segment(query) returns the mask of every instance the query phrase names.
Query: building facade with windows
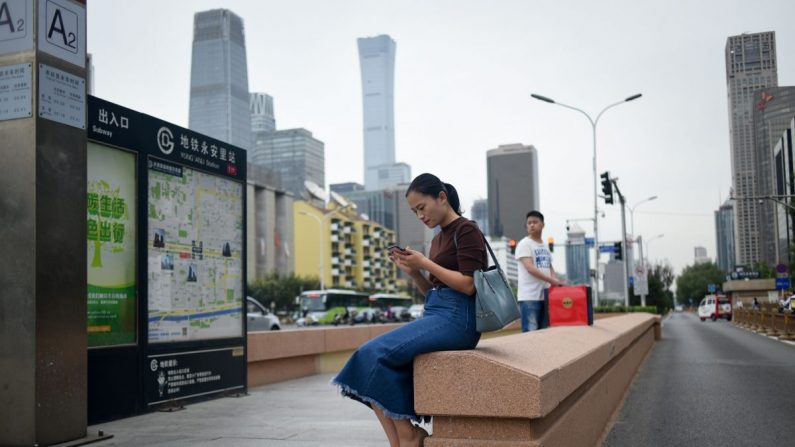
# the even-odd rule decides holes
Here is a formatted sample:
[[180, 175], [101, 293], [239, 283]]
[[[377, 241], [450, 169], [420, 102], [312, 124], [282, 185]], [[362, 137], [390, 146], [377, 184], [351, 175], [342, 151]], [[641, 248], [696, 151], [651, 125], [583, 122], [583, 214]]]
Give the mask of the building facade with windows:
[[735, 235], [734, 212], [735, 202], [728, 198], [719, 208], [715, 213], [717, 261], [717, 265], [722, 271], [727, 272], [733, 271], [736, 264], [735, 251]]
[[283, 189], [292, 194], [298, 199], [306, 196], [304, 181], [309, 180], [323, 187], [325, 183], [325, 158], [324, 143], [316, 138], [306, 128], [278, 130], [273, 132], [260, 132], [256, 134], [255, 148], [250, 159], [253, 164], [271, 169], [280, 175]]
[[759, 205], [757, 200], [745, 198], [757, 196], [757, 171], [753, 119], [753, 111], [758, 102], [757, 91], [778, 86], [775, 32], [764, 32], [732, 36], [727, 39], [725, 50], [726, 78], [729, 115], [732, 176], [734, 192], [738, 198], [735, 209], [736, 262], [742, 265], [752, 265], [760, 261]]
[[380, 35], [375, 37], [361, 38], [357, 40], [361, 73], [363, 109], [364, 174], [366, 190], [379, 190], [411, 181], [411, 169], [406, 163], [395, 163], [394, 91], [396, 43], [389, 35]]
[[517, 241], [527, 235], [526, 222], [526, 216], [529, 211], [539, 209], [538, 159], [536, 148], [532, 145], [510, 144], [500, 146], [487, 152], [488, 209], [489, 216], [488, 223], [489, 233], [494, 236], [504, 236]]
[[394, 232], [375, 222], [362, 219], [355, 211], [340, 209], [340, 204], [331, 201], [324, 210], [304, 201], [295, 201], [293, 208], [295, 247], [295, 273], [304, 276], [316, 276], [323, 275], [324, 283], [327, 288], [339, 288], [394, 293], [398, 291], [397, 270], [394, 264], [389, 260], [387, 247], [395, 243]]
[[214, 9], [196, 13], [194, 19], [191, 73], [189, 119], [189, 128], [215, 138], [250, 151], [252, 145], [246, 53], [243, 20], [228, 9]]

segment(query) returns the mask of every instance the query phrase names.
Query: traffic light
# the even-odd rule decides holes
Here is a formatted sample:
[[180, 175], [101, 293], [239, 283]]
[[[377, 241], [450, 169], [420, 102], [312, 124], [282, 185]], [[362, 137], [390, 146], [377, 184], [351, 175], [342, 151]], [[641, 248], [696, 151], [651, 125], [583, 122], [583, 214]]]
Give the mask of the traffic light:
[[613, 193], [613, 188], [612, 183], [609, 176], [609, 172], [606, 171], [599, 176], [602, 178], [601, 185], [602, 183], [602, 190], [606, 204], [614, 204]]
[[615, 242], [614, 245], [614, 256], [615, 260], [622, 260], [623, 258], [622, 243], [620, 242]]
[[510, 251], [512, 255], [515, 254], [516, 247], [517, 243], [516, 240], [511, 239], [508, 243], [510, 250]]
[[549, 236], [547, 241], [548, 243], [549, 250], [550, 252], [554, 252], [554, 237]]

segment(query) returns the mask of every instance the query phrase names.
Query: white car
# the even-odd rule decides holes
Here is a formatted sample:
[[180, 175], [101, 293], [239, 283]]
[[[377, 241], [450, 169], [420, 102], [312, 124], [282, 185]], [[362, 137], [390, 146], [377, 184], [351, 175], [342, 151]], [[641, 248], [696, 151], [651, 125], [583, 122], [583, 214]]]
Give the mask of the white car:
[[253, 331], [280, 330], [280, 324], [279, 319], [252, 297], [246, 297], [247, 307], [247, 331]]
[[409, 312], [412, 320], [415, 320], [423, 317], [424, 313], [424, 304], [413, 304], [408, 308], [408, 312]]
[[708, 318], [714, 321], [720, 318], [724, 318], [728, 321], [731, 321], [732, 317], [732, 308], [731, 303], [725, 296], [707, 295], [700, 303], [698, 309], [698, 315], [701, 321], [704, 321]]

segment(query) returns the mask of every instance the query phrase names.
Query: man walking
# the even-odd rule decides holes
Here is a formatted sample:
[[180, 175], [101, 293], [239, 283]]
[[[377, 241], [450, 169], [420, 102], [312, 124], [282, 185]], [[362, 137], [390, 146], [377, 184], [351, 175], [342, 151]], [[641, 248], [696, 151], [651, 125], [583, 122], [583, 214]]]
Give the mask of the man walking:
[[528, 235], [518, 243], [515, 252], [515, 257], [519, 261], [518, 276], [518, 297], [521, 314], [521, 325], [522, 333], [546, 327], [544, 303], [544, 289], [552, 285], [559, 286], [564, 284], [556, 278], [552, 264], [552, 254], [542, 240], [542, 234], [544, 226], [544, 215], [536, 210], [527, 213], [526, 220], [526, 227]]

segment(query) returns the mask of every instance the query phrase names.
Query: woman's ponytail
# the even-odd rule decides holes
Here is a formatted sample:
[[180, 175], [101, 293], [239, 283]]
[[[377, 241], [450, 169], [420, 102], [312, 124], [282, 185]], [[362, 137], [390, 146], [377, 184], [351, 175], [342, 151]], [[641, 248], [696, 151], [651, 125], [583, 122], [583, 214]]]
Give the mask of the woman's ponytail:
[[456, 188], [452, 184], [448, 183], [444, 183], [445, 190], [447, 195], [448, 202], [453, 210], [460, 216], [463, 214], [460, 208], [460, 200]]

